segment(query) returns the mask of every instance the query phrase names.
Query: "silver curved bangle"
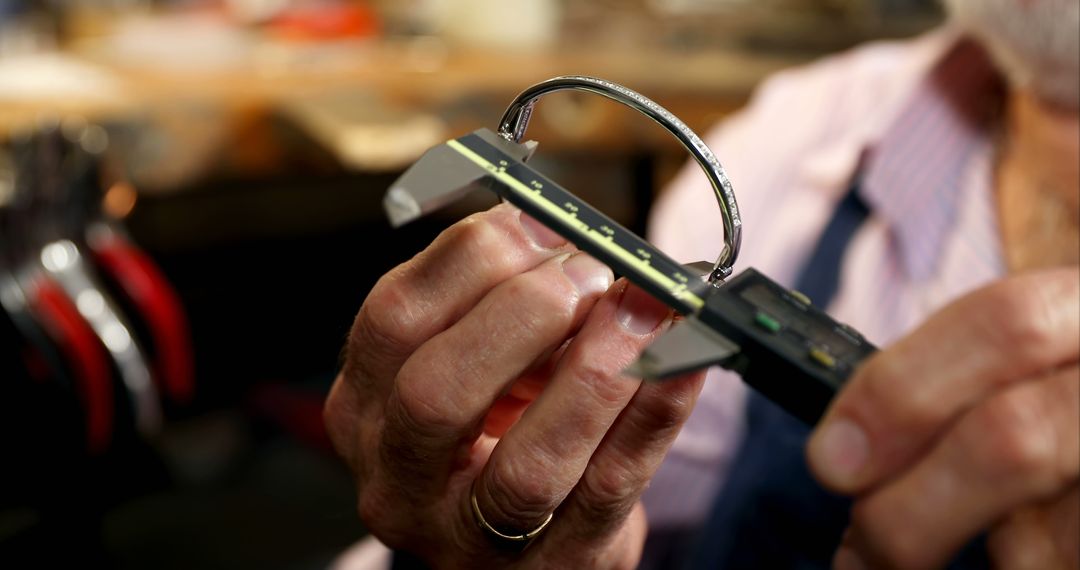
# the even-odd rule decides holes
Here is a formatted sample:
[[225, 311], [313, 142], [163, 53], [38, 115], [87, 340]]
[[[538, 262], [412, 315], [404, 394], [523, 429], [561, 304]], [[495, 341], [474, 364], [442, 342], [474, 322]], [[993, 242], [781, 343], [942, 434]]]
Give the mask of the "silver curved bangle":
[[500, 121], [499, 135], [519, 145], [524, 137], [536, 103], [545, 95], [562, 90], [573, 90], [584, 91], [600, 95], [632, 108], [647, 116], [673, 134], [691, 154], [704, 171], [712, 186], [721, 210], [724, 230], [724, 246], [709, 277], [710, 282], [717, 282], [727, 277], [731, 272], [740, 250], [742, 230], [742, 223], [732, 186], [716, 156], [688, 126], [660, 105], [638, 93], [625, 87], [605, 80], [584, 76], [565, 76], [551, 79], [535, 85], [521, 93], [509, 106]]

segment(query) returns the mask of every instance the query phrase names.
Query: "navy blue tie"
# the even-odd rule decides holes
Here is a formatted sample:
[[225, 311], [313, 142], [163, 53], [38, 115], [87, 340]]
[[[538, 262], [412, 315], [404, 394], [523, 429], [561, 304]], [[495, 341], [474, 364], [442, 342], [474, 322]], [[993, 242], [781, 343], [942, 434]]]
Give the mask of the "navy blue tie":
[[[831, 567], [831, 559], [848, 524], [851, 500], [828, 493], [813, 480], [804, 458], [804, 447], [809, 428], [757, 393], [751, 391], [747, 404], [747, 432], [723, 489], [717, 498], [708, 521], [691, 545], [684, 562], [688, 568], [825, 570]], [[852, 239], [869, 215], [869, 209], [861, 199], [856, 182], [838, 205], [797, 280], [796, 289], [808, 295], [818, 307], [827, 307], [838, 291], [843, 257]], [[952, 568], [984, 568], [988, 566], [980, 544], [975, 543]]]
[[[728, 479], [690, 561], [694, 568], [827, 568], [834, 550], [847, 523], [849, 500], [826, 493], [811, 477], [803, 459], [802, 450], [809, 428], [755, 392], [751, 392], [747, 405], [747, 433]], [[869, 210], [858, 194], [857, 184], [853, 186], [839, 204], [800, 274], [795, 288], [808, 296], [818, 307], [826, 307], [837, 292], [843, 256], [851, 239], [868, 216]]]

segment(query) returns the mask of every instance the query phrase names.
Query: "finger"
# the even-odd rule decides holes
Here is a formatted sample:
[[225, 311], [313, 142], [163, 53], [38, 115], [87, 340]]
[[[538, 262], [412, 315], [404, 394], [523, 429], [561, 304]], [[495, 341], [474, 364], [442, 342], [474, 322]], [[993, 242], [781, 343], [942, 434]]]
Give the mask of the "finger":
[[1038, 381], [1025, 382], [996, 394], [965, 414], [931, 451], [903, 475], [857, 502], [853, 512], [853, 539], [870, 557], [899, 568], [922, 568], [938, 566], [975, 535], [1017, 509], [1056, 497], [1076, 483], [1080, 468], [1080, 435], [1075, 426], [1080, 413], [1080, 369], [1075, 366]]
[[1058, 270], [1008, 279], [967, 296], [936, 314], [914, 333], [869, 360], [842, 391], [808, 443], [808, 457], [812, 470], [825, 486], [851, 495], [872, 487], [915, 460], [957, 416], [983, 398], [1020, 378], [1029, 378], [1068, 362], [1075, 362], [1080, 341], [1080, 289], [1076, 270]]
[[1075, 486], [1056, 500], [1044, 504], [1028, 507], [1011, 514], [989, 532], [986, 543], [986, 548], [996, 568], [1008, 568], [1012, 570], [1051, 570], [1077, 568], [1080, 554], [1080, 529], [1077, 519], [1080, 508], [1080, 487]]
[[659, 383], [644, 383], [616, 422], [592, 457], [583, 476], [560, 510], [559, 515], [564, 524], [554, 530], [560, 537], [556, 544], [578, 537], [579, 540], [616, 531], [629, 511], [638, 501], [691, 412], [706, 376], [703, 371], [688, 376]]
[[581, 477], [590, 458], [609, 428], [638, 389], [641, 381], [621, 376], [621, 372], [658, 333], [660, 325], [669, 319], [672, 311], [642, 291], [624, 283], [610, 291], [593, 310], [587, 322], [566, 350], [547, 388], [512, 429], [500, 441], [476, 484], [478, 506], [492, 525], [509, 533], [535, 528], [556, 508]]
[[1061, 570], [1080, 567], [1080, 486], [1074, 485], [1072, 489], [1051, 503], [1025, 509], [1012, 515], [990, 532], [986, 546], [996, 567], [1017, 570]]
[[363, 416], [377, 413], [390, 388], [388, 381], [415, 348], [454, 322], [490, 290], [511, 276], [527, 270], [556, 255], [563, 254], [568, 247], [563, 239], [511, 206], [502, 204], [488, 211], [473, 215], [445, 231], [423, 252], [383, 277], [371, 291], [357, 316], [347, 344], [343, 373], [339, 375], [324, 407], [324, 423], [336, 449], [356, 473], [360, 473], [358, 446]]
[[498, 286], [461, 320], [420, 347], [401, 367], [386, 406], [381, 458], [393, 482], [407, 481], [414, 489], [438, 488], [479, 434], [483, 418], [492, 405], [517, 377], [545, 358], [575, 332], [594, 303], [613, 281], [610, 269], [582, 253], [567, 257], [557, 258]]
[[356, 318], [348, 342], [348, 353], [344, 370], [346, 378], [355, 381], [392, 378], [400, 366], [416, 348], [457, 321], [490, 291], [504, 281], [573, 248], [562, 238], [510, 205], [504, 204], [469, 217], [444, 231], [427, 249], [382, 277], [370, 292]]
[[497, 400], [485, 419], [483, 430], [484, 434], [496, 438], [501, 438], [517, 421], [528, 407], [539, 395], [547, 385], [570, 341], [568, 341], [541, 364], [528, 371], [513, 383], [507, 393]]
[[[537, 548], [534, 557], [547, 563], [545, 567], [556, 568], [574, 568], [587, 567], [604, 570], [632, 570], [639, 567], [648, 531], [648, 524], [644, 507], [637, 501], [623, 522], [617, 533], [611, 533], [600, 541], [586, 542], [584, 537], [551, 534], [550, 538], [546, 538], [542, 548]], [[586, 557], [582, 556], [583, 548], [587, 548], [591, 554]], [[583, 564], [582, 559], [587, 559], [591, 562]]]
[[354, 474], [358, 476], [366, 474], [367, 463], [362, 461], [356, 440], [358, 418], [362, 417], [362, 399], [358, 397], [355, 385], [346, 382], [340, 373], [335, 379], [323, 408], [323, 422], [328, 436], [335, 450]]

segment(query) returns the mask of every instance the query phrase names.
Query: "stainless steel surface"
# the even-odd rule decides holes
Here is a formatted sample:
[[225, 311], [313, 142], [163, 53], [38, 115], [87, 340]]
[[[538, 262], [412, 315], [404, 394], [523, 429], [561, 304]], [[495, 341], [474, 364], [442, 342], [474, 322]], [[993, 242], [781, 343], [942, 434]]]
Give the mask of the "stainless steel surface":
[[521, 93], [509, 106], [500, 122], [499, 134], [507, 140], [519, 144], [524, 137], [535, 106], [544, 95], [565, 90], [584, 91], [600, 95], [630, 107], [655, 121], [676, 137], [702, 167], [716, 195], [722, 215], [724, 230], [724, 246], [713, 268], [709, 280], [715, 283], [730, 275], [741, 246], [742, 223], [732, 185], [717, 158], [701, 139], [682, 121], [658, 104], [638, 93], [623, 86], [605, 80], [584, 76], [565, 76], [548, 80], [535, 85]]
[[[394, 183], [385, 196], [383, 205], [393, 227], [398, 227], [460, 198], [471, 190], [474, 183], [487, 174], [487, 171], [466, 159], [462, 155], [445, 144], [441, 144], [428, 151], [400, 177]], [[509, 142], [486, 128], [474, 132], [486, 141], [498, 147], [512, 157], [524, 161], [528, 159], [536, 148], [535, 143], [518, 144]]]
[[624, 370], [625, 375], [650, 380], [660, 380], [687, 373], [721, 363], [740, 352], [740, 347], [691, 316], [676, 324], [644, 350], [637, 360]]

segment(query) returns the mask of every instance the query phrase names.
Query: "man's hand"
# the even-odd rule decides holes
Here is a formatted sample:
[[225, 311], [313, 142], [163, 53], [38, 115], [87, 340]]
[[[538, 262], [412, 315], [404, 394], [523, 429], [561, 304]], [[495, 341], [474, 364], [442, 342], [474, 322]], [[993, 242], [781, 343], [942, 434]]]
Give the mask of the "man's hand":
[[959, 548], [982, 531], [989, 531], [988, 548], [997, 567], [1013, 569], [1077, 568], [1080, 545], [1080, 367], [1080, 291], [1076, 267], [1010, 278], [967, 296], [939, 312], [914, 333], [869, 360], [838, 397], [808, 443], [809, 461], [818, 478], [830, 488], [856, 497], [851, 528], [835, 561], [838, 568], [926, 568], [942, 566]]
[[[506, 565], [588, 568], [632, 568], [638, 563], [646, 524], [638, 498], [691, 409], [702, 384], [703, 374], [664, 384], [643, 384], [619, 374], [671, 321], [671, 312], [643, 292], [620, 283], [612, 288], [612, 272], [511, 206], [501, 205], [454, 225], [420, 254], [380, 279], [364, 303], [350, 333], [345, 365], [326, 404], [325, 419], [332, 441], [357, 475], [359, 512], [369, 530], [390, 547], [411, 551], [436, 567], [494, 567]], [[524, 550], [501, 544], [477, 525], [469, 498], [474, 485], [479, 510], [493, 527], [509, 535], [525, 534], [556, 512], [550, 526]]]

